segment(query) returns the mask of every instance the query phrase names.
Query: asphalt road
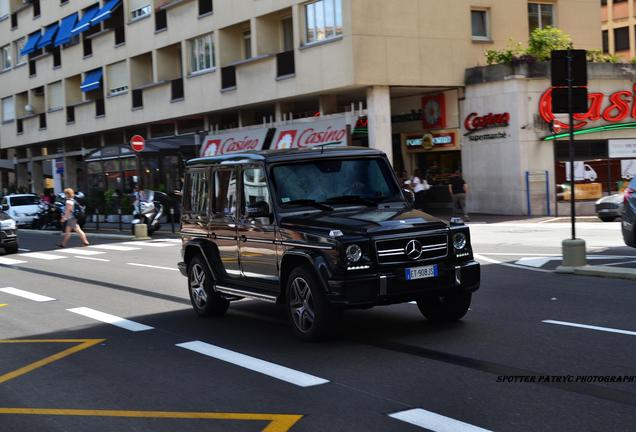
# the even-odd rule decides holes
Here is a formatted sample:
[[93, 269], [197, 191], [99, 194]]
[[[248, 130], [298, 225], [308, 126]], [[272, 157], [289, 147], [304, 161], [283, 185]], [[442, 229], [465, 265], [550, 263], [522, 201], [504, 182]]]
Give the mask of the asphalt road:
[[[435, 326], [426, 322], [415, 305], [407, 304], [346, 313], [331, 340], [313, 344], [300, 342], [292, 336], [282, 307], [250, 300], [233, 303], [226, 317], [207, 320], [196, 317], [189, 306], [185, 280], [176, 269], [180, 246], [172, 240], [128, 245], [124, 240], [93, 240], [95, 247], [63, 251], [53, 248], [59, 237], [39, 234], [22, 234], [20, 254], [0, 258], [0, 430], [13, 432], [50, 431], [355, 431], [634, 431], [636, 427], [636, 284], [626, 281], [553, 274], [549, 263], [558, 261], [560, 239], [567, 235], [567, 226], [530, 224], [472, 225], [473, 243], [482, 260], [482, 288], [475, 294], [471, 311], [461, 323]], [[595, 254], [636, 258], [634, 251], [621, 246], [614, 224], [581, 228]], [[634, 376], [634, 382], [604, 382], [606, 377]], [[555, 258], [544, 265], [526, 265], [528, 258]], [[569, 378], [583, 382], [548, 382]]]

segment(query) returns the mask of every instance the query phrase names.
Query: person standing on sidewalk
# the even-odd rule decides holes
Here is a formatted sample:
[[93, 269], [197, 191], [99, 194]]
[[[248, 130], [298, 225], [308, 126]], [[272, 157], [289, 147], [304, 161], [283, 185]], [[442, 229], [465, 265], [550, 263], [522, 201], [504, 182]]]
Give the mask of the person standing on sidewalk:
[[76, 212], [78, 205], [74, 198], [75, 194], [73, 189], [68, 188], [63, 191], [66, 197], [65, 211], [62, 217], [61, 221], [64, 225], [64, 237], [61, 244], [57, 245], [62, 248], [65, 248], [71, 236], [71, 232], [73, 231], [77, 232], [83, 242], [83, 246], [88, 246], [89, 244], [86, 235], [79, 226], [77, 221]]
[[465, 222], [470, 220], [466, 207], [466, 196], [468, 192], [468, 185], [462, 177], [458, 168], [449, 181], [449, 190], [453, 204], [453, 216], [458, 216], [463, 215]]

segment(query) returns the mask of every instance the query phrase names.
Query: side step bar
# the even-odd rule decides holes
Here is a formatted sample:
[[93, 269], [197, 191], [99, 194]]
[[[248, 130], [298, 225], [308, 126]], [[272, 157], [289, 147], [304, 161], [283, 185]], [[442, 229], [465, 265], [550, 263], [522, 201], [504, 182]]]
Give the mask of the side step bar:
[[236, 296], [249, 298], [275, 303], [277, 302], [277, 297], [275, 296], [261, 293], [257, 293], [229, 287], [219, 285], [215, 285], [215, 290], [222, 293]]

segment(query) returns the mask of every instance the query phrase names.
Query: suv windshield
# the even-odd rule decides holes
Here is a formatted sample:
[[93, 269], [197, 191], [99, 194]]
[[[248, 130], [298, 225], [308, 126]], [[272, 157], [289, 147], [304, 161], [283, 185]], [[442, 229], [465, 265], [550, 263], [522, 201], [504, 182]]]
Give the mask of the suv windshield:
[[34, 196], [25, 196], [9, 197], [11, 207], [12, 206], [21, 206], [34, 205], [39, 203], [39, 199], [37, 196], [33, 195]]
[[282, 206], [297, 204], [302, 205], [312, 201], [316, 203], [373, 205], [383, 201], [403, 201], [401, 194], [388, 165], [382, 158], [364, 158], [362, 159], [338, 159], [316, 160], [306, 162], [275, 166], [272, 171], [275, 185], [277, 189], [279, 202]]

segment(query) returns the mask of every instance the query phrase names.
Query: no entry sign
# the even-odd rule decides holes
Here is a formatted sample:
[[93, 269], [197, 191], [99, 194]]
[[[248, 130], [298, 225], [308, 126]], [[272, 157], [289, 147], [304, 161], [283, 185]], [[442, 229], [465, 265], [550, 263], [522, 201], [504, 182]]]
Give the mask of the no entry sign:
[[142, 136], [138, 135], [134, 135], [131, 139], [130, 142], [131, 148], [136, 152], [140, 152], [144, 150], [145, 146], [145, 140]]

